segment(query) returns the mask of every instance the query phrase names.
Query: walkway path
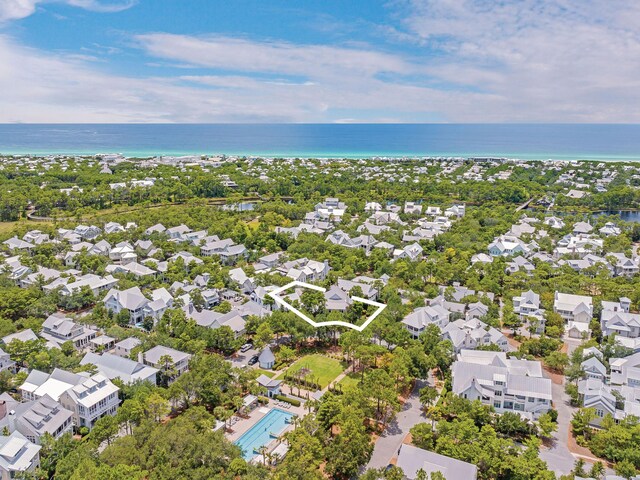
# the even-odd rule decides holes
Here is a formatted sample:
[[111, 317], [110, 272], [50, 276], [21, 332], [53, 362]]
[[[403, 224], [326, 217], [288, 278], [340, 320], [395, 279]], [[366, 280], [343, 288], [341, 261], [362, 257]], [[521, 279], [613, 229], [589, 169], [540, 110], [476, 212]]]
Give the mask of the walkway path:
[[415, 425], [427, 421], [427, 419], [422, 410], [422, 406], [419, 399], [419, 390], [429, 383], [423, 380], [418, 380], [403, 407], [403, 409], [377, 440], [373, 453], [369, 462], [366, 467], [367, 469], [384, 467], [388, 465], [394, 456], [396, 456], [399, 449], [410, 430]]

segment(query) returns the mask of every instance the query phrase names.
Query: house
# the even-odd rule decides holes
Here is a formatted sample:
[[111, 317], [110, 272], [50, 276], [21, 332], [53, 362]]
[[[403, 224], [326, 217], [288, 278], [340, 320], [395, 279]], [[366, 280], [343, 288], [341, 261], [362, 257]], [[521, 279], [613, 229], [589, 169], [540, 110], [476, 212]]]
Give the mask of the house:
[[347, 207], [343, 202], [341, 202], [336, 198], [326, 198], [324, 203], [319, 203], [315, 205], [313, 215], [314, 213], [314, 219], [319, 219], [333, 222], [337, 222], [341, 221]]
[[13, 251], [17, 253], [20, 251], [29, 251], [36, 246], [33, 244], [20, 239], [17, 237], [13, 237], [2, 243], [7, 246], [9, 250]]
[[508, 342], [506, 337], [498, 330], [488, 325], [477, 318], [472, 318], [468, 320], [459, 319], [449, 323], [441, 330], [443, 339], [450, 340], [454, 348], [454, 352], [458, 353], [463, 349], [475, 349], [483, 346], [496, 345], [505, 353], [508, 349]]
[[376, 202], [367, 202], [364, 207], [364, 211], [367, 212], [373, 211], [373, 212], [382, 210], [382, 207], [380, 203]]
[[466, 207], [467, 206], [459, 204], [461, 205], [454, 205], [448, 208], [444, 211], [444, 215], [447, 217], [452, 217], [454, 216], [460, 218], [464, 217], [464, 216], [466, 212]]
[[608, 259], [613, 259], [612, 264], [614, 271], [614, 275], [617, 276], [632, 277], [640, 271], [640, 267], [631, 259], [627, 257], [622, 253], [609, 253], [607, 256]]
[[504, 272], [511, 274], [516, 273], [522, 270], [528, 275], [532, 275], [535, 270], [535, 265], [528, 260], [522, 256], [517, 256], [507, 263], [507, 265]]
[[372, 214], [369, 218], [369, 222], [370, 222], [377, 226], [384, 226], [393, 223], [400, 225], [405, 225], [405, 222], [403, 222], [397, 213], [388, 211], [386, 212], [381, 212], [379, 211]]
[[91, 364], [95, 365], [100, 373], [111, 380], [118, 378], [125, 384], [131, 384], [141, 380], [143, 382], [147, 381], [155, 385], [156, 379], [157, 369], [129, 359], [112, 354], [106, 353], [100, 355], [90, 352], [85, 355], [81, 361], [81, 365]]
[[137, 258], [137, 255], [133, 246], [127, 242], [121, 242], [111, 249], [108, 253], [110, 259], [115, 263], [125, 265], [132, 262], [135, 262]]
[[403, 249], [397, 249], [393, 251], [394, 259], [407, 259], [412, 261], [416, 261], [421, 257], [423, 252], [423, 248], [417, 243], [413, 243], [404, 247]]
[[606, 367], [597, 356], [592, 356], [581, 362], [581, 368], [584, 373], [585, 378], [590, 378], [598, 380], [604, 382], [608, 376]]
[[106, 234], [110, 234], [124, 232], [125, 228], [120, 224], [116, 222], [107, 222], [104, 227], [104, 231]]
[[79, 225], [74, 228], [73, 232], [79, 236], [84, 240], [88, 241], [93, 240], [98, 237], [102, 233], [99, 227], [93, 225], [89, 226], [83, 225]]
[[450, 312], [441, 305], [436, 304], [436, 305], [427, 306], [418, 308], [408, 315], [401, 321], [414, 338], [418, 338], [423, 333], [427, 326], [433, 324], [437, 326], [441, 329], [445, 327], [449, 322]]
[[32, 443], [39, 444], [42, 436], [48, 434], [56, 439], [68, 432], [72, 432], [73, 422], [73, 412], [66, 409], [56, 401], [46, 395], [36, 400], [21, 402], [16, 401], [9, 394], [5, 393], [0, 396], [0, 430], [7, 429], [10, 433], [17, 431], [23, 435]]
[[422, 210], [422, 205], [418, 204], [414, 202], [405, 202], [404, 209], [404, 213], [410, 215], [417, 215], [421, 214]]
[[267, 396], [271, 398], [275, 397], [281, 393], [281, 388], [282, 380], [278, 380], [270, 378], [262, 373], [256, 380], [259, 386], [267, 390]]
[[192, 231], [188, 226], [182, 224], [178, 226], [166, 229], [164, 233], [168, 235], [170, 239], [178, 239], [178, 240], [182, 239], [184, 235]]
[[113, 353], [118, 356], [125, 358], [131, 358], [134, 349], [142, 343], [138, 338], [133, 337], [129, 337], [115, 344], [115, 349]]
[[58, 288], [60, 289], [60, 294], [67, 296], [78, 292], [84, 287], [88, 287], [92, 292], [94, 296], [98, 296], [117, 284], [118, 280], [109, 274], [103, 277], [93, 274], [86, 274], [73, 277], [61, 277], [46, 285], [42, 288], [45, 292], [50, 293]]
[[89, 341], [89, 348], [91, 352], [105, 352], [111, 350], [115, 347], [116, 339], [108, 335], [103, 335], [97, 336]]
[[533, 242], [529, 245], [519, 238], [512, 235], [501, 235], [488, 245], [489, 254], [493, 256], [507, 256], [520, 254], [525, 255], [529, 254], [538, 245]]
[[162, 370], [166, 368], [165, 359], [170, 360], [168, 367], [175, 371], [175, 375], [170, 379], [172, 380], [189, 370], [189, 362], [193, 355], [164, 346], [158, 345], [147, 351], [143, 355], [144, 363], [157, 369]]
[[367, 299], [372, 300], [376, 300], [378, 294], [378, 290], [370, 283], [359, 282], [351, 280], [338, 279], [337, 286], [349, 294], [355, 287], [359, 287], [362, 292], [361, 296]]
[[260, 369], [268, 370], [272, 369], [275, 363], [275, 356], [268, 345], [261, 352], [258, 359]]
[[88, 346], [90, 341], [96, 337], [97, 331], [82, 325], [76, 323], [67, 318], [64, 314], [58, 313], [54, 313], [45, 320], [42, 325], [41, 337], [59, 346], [68, 341], [72, 342], [76, 350], [82, 350]]
[[615, 223], [611, 222], [606, 222], [604, 226], [598, 230], [601, 235], [608, 236], [616, 236], [621, 234], [621, 228], [617, 226], [616, 225]]
[[474, 264], [478, 263], [485, 264], [492, 263], [493, 261], [493, 257], [484, 253], [479, 253], [474, 255], [473, 255], [471, 259], [471, 263]]
[[155, 226], [150, 227], [145, 230], [145, 235], [149, 236], [155, 233], [156, 234], [161, 234], [165, 233], [167, 229], [164, 225], [160, 224], [153, 225]]
[[304, 282], [321, 281], [325, 279], [330, 269], [327, 259], [321, 262], [305, 258], [299, 259], [286, 262], [277, 268], [277, 272], [294, 280]]
[[234, 309], [225, 314], [205, 309], [198, 311], [191, 303], [184, 306], [183, 309], [188, 318], [192, 318], [198, 325], [209, 328], [216, 329], [224, 326], [228, 327], [233, 331], [236, 338], [240, 337], [245, 332], [246, 324], [246, 318], [249, 315]]
[[203, 256], [211, 256], [218, 255], [222, 263], [226, 265], [236, 263], [239, 259], [248, 257], [248, 252], [244, 245], [237, 245], [230, 239], [220, 240], [206, 243], [200, 247], [200, 254]]
[[9, 345], [12, 341], [17, 340], [23, 342], [32, 341], [36, 341], [40, 338], [30, 329], [26, 329], [21, 331], [10, 334], [2, 338], [2, 342], [6, 345]]
[[536, 323], [535, 333], [540, 334], [544, 332], [546, 324], [545, 312], [544, 309], [540, 308], [540, 296], [531, 290], [528, 291], [524, 292], [519, 296], [513, 297], [513, 310], [515, 314], [519, 315], [520, 319], [529, 321], [534, 320]]
[[554, 312], [560, 314], [565, 321], [567, 326], [567, 333], [573, 338], [581, 338], [589, 331], [588, 327], [590, 322], [593, 317], [593, 311], [592, 298], [588, 296], [577, 295], [555, 292], [554, 301]]
[[639, 418], [640, 414], [640, 407], [639, 403], [640, 395], [640, 389], [622, 384], [622, 386], [605, 384], [601, 379], [593, 378], [586, 378], [578, 382], [578, 391], [580, 400], [585, 408], [592, 408], [595, 414], [589, 424], [594, 427], [599, 427], [604, 417], [610, 415], [617, 424], [627, 417]]
[[243, 293], [249, 294], [254, 291], [256, 287], [254, 279], [248, 277], [242, 268], [236, 268], [229, 271], [229, 276], [233, 281], [239, 285], [240, 289]]
[[541, 363], [537, 361], [509, 359], [504, 352], [495, 352], [472, 350], [461, 350], [456, 361], [452, 366], [452, 391], [457, 395], [470, 400], [479, 400], [484, 404], [493, 406], [497, 413], [511, 411], [531, 419], [535, 419], [540, 415], [551, 409], [551, 380], [543, 377]]
[[144, 318], [144, 308], [150, 302], [142, 293], [139, 287], [132, 287], [123, 291], [112, 289], [108, 292], [103, 301], [107, 309], [115, 314], [117, 314], [124, 310], [128, 312], [130, 316], [130, 322], [134, 324], [141, 322]]
[[[18, 431], [15, 431], [7, 436], [0, 436], [0, 476], [1, 480], [8, 480], [17, 478], [27, 472], [34, 472], [40, 465], [40, 460], [39, 453], [41, 446], [34, 444]], [[19, 477], [22, 478], [30, 478], [28, 477]]]
[[630, 313], [631, 300], [623, 296], [619, 302], [602, 301], [602, 311], [600, 314], [600, 325], [603, 335], [616, 335], [616, 341], [622, 345], [635, 351], [640, 347], [640, 315], [636, 313]]
[[404, 474], [404, 478], [408, 480], [416, 480], [419, 476], [420, 471], [424, 472], [427, 476], [422, 478], [428, 478], [437, 472], [441, 473], [446, 480], [477, 480], [477, 468], [475, 465], [433, 452], [419, 448], [409, 444], [403, 443], [399, 448], [396, 466], [401, 469]]
[[636, 353], [623, 358], [610, 358], [610, 380], [611, 384], [620, 385], [627, 385], [636, 388], [640, 387], [640, 353]]
[[0, 372], [4, 371], [5, 370], [9, 370], [13, 372], [16, 368], [15, 362], [10, 358], [10, 355], [0, 348]]
[[27, 401], [35, 400], [47, 396], [58, 402], [65, 408], [73, 412], [73, 422], [75, 427], [79, 428], [84, 426], [92, 428], [96, 420], [105, 415], [115, 415], [119, 404], [118, 393], [118, 387], [100, 373], [93, 375], [83, 372], [77, 374], [56, 368], [49, 374], [36, 370], [32, 370], [25, 381], [19, 388], [22, 398]]
[[577, 234], [586, 234], [590, 233], [593, 229], [593, 228], [589, 223], [583, 222], [576, 222], [573, 228], [573, 232]]
[[339, 311], [344, 312], [353, 302], [353, 301], [346, 292], [337, 286], [333, 285], [328, 291], [324, 292], [325, 302], [325, 309], [329, 311]]

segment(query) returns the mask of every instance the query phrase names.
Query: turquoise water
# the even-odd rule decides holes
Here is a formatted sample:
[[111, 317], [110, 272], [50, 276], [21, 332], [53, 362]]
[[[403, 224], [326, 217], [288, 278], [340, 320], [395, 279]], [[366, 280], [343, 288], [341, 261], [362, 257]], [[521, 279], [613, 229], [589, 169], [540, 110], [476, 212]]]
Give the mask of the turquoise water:
[[356, 158], [361, 157], [388, 156], [504, 157], [526, 159], [599, 160], [640, 161], [640, 125], [584, 124], [72, 124], [0, 124], [0, 153], [30, 154], [61, 153], [78, 154], [117, 153], [132, 156], [210, 154]]
[[246, 432], [234, 443], [242, 449], [245, 460], [249, 461], [256, 455], [259, 448], [268, 444], [273, 440], [272, 434], [276, 436], [283, 432], [288, 425], [290, 420], [294, 415], [288, 412], [277, 409], [272, 409], [252, 427]]

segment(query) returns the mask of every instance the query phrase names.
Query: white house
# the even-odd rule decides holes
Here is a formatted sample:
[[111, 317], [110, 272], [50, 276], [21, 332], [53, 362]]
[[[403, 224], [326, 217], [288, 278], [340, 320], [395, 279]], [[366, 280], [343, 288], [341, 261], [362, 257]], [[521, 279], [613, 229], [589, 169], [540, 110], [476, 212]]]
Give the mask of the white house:
[[123, 291], [112, 289], [108, 292], [103, 301], [107, 309], [115, 314], [117, 314], [124, 310], [128, 311], [130, 316], [130, 323], [136, 323], [141, 322], [144, 318], [144, 308], [150, 302], [142, 293], [139, 287], [135, 286]]
[[551, 380], [542, 376], [541, 362], [525, 360], [507, 359], [505, 352], [495, 352], [471, 350], [462, 350], [458, 355], [458, 359], [452, 366], [452, 391], [457, 395], [472, 400], [479, 400], [484, 404], [493, 406], [498, 413], [510, 411], [535, 419], [541, 414], [551, 410]]
[[94, 375], [84, 372], [76, 374], [55, 368], [51, 375], [37, 370], [32, 370], [26, 380], [19, 388], [23, 399], [29, 401], [41, 398], [46, 395], [58, 402], [65, 408], [73, 412], [73, 424], [78, 428], [84, 426], [91, 428], [97, 419], [105, 415], [115, 415], [119, 404], [118, 393], [119, 388], [103, 375], [99, 373]]
[[567, 326], [567, 332], [571, 337], [580, 338], [589, 332], [589, 324], [593, 317], [593, 311], [592, 298], [588, 296], [568, 294], [555, 292], [554, 303], [554, 312], [560, 314], [565, 321]]
[[42, 447], [31, 442], [23, 435], [19, 431], [15, 431], [7, 436], [0, 436], [0, 476], [1, 480], [8, 480], [16, 478], [25, 472], [34, 472], [40, 465], [39, 451]]

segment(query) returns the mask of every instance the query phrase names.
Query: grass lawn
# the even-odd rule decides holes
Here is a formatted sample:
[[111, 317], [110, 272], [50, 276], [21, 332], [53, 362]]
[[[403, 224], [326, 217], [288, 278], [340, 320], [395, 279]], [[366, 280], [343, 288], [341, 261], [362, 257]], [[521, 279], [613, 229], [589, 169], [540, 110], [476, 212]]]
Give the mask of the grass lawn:
[[256, 368], [258, 369], [254, 369], [260, 374], [263, 374], [268, 377], [272, 379], [275, 374], [275, 372], [267, 370], [262, 370], [264, 369]]
[[311, 354], [303, 357], [297, 361], [279, 376], [284, 377], [284, 373], [292, 374], [303, 368], [308, 368], [311, 372], [312, 375], [318, 378], [318, 383], [324, 388], [345, 370], [346, 364], [335, 359], [318, 354]]
[[[16, 221], [17, 222], [0, 222], [0, 234], [2, 234], [11, 233], [15, 227], [20, 223]], [[35, 222], [34, 225], [38, 225]]]
[[246, 223], [248, 227], [252, 230], [257, 230], [259, 227], [260, 222], [259, 218], [255, 218], [248, 222], [246, 222]]
[[359, 385], [361, 378], [361, 374], [356, 372], [351, 372], [342, 379], [339, 383], [345, 391], [346, 389]]

